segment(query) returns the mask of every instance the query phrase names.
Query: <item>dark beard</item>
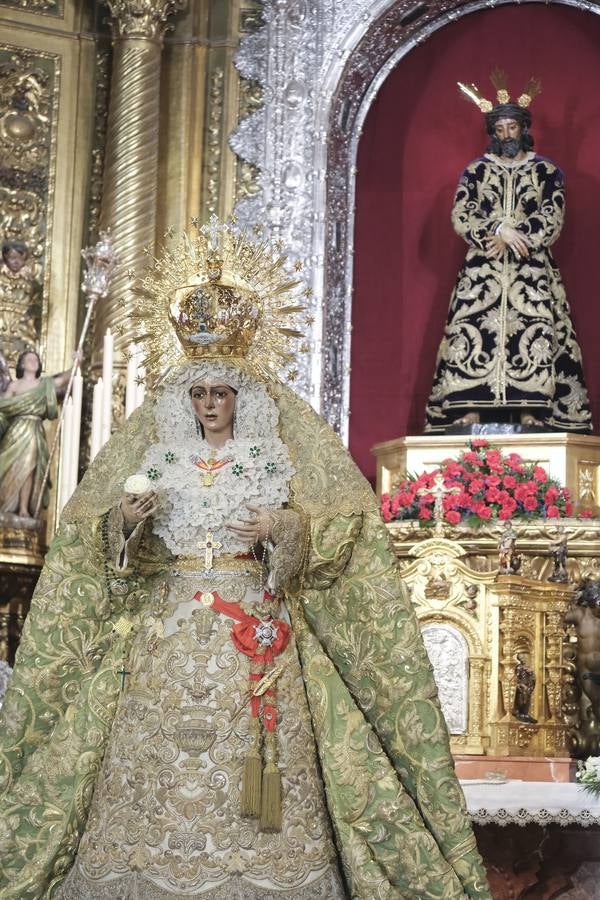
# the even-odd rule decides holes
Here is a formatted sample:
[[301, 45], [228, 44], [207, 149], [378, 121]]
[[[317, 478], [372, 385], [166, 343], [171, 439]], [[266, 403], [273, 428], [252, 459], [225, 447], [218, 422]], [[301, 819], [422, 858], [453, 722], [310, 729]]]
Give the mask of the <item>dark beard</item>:
[[518, 153], [523, 149], [523, 144], [522, 137], [515, 139], [509, 139], [501, 140], [495, 137], [492, 137], [490, 146], [490, 150], [493, 154], [509, 158], [515, 158]]

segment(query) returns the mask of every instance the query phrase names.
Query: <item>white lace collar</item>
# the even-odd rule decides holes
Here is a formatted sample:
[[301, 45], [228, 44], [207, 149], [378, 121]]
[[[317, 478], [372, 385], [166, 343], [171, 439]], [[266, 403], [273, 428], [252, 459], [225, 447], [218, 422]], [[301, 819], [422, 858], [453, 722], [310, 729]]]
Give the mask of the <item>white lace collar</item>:
[[[212, 531], [215, 540], [221, 544], [220, 553], [246, 552], [248, 547], [237, 540], [225, 526], [227, 522], [247, 516], [246, 502], [278, 509], [289, 499], [288, 483], [294, 472], [287, 449], [278, 435], [278, 410], [266, 387], [233, 367], [222, 363], [187, 366], [177, 373], [164, 388], [156, 406], [156, 418], [159, 440], [146, 451], [140, 473], [146, 474], [152, 481], [159, 498], [159, 509], [153, 520], [153, 530], [175, 555], [199, 556], [198, 543], [205, 541], [207, 531]], [[200, 379], [226, 383], [238, 390], [234, 426], [234, 438], [215, 452], [197, 433], [190, 397], [190, 386]]]

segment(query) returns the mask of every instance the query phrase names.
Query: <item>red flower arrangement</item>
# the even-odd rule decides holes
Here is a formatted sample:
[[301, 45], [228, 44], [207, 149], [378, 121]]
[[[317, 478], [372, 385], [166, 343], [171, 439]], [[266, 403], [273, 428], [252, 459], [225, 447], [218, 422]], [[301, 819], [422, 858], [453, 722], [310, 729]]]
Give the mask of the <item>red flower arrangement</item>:
[[471, 526], [477, 526], [492, 520], [548, 518], [553, 519], [572, 515], [573, 509], [569, 490], [550, 477], [544, 468], [532, 462], [528, 462], [516, 453], [505, 454], [482, 438], [470, 441], [470, 449], [462, 452], [457, 459], [446, 459], [438, 470], [404, 478], [393, 495], [383, 494], [381, 500], [381, 509], [384, 520], [418, 519], [423, 526], [433, 525], [434, 496], [434, 477], [441, 472], [446, 492], [443, 498], [444, 520], [453, 525], [464, 523]]

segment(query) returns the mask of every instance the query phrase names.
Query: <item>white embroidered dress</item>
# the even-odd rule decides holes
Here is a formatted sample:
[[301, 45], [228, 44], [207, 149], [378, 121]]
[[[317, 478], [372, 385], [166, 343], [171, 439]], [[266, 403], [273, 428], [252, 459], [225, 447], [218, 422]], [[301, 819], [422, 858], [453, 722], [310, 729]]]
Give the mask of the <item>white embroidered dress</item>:
[[[151, 525], [175, 559], [166, 573], [156, 577], [124, 674], [125, 686], [75, 864], [58, 894], [62, 900], [163, 900], [194, 897], [216, 900], [281, 898], [334, 900], [345, 896], [337, 865], [294, 637], [279, 658], [285, 666], [277, 684], [279, 762], [283, 787], [282, 831], [263, 833], [258, 820], [240, 816], [241, 779], [245, 755], [250, 747], [248, 691], [250, 662], [231, 642], [233, 620], [193, 598], [209, 591], [264, 616], [264, 587], [255, 565], [238, 560], [228, 569], [218, 565], [219, 554], [244, 554], [249, 549], [232, 536], [224, 523], [247, 515], [246, 502], [280, 509], [288, 497], [288, 483], [293, 471], [286, 448], [277, 435], [278, 410], [263, 385], [224, 365], [187, 367], [167, 384], [157, 405], [158, 441], [147, 452], [141, 472], [152, 478], [161, 506]], [[224, 466], [214, 470], [214, 484], [210, 485], [197, 461], [209, 459], [210, 449], [197, 434], [189, 396], [191, 384], [206, 377], [237, 389], [234, 437], [215, 456]], [[121, 549], [120, 567], [134, 565], [142, 528], [138, 528]], [[217, 547], [214, 570], [205, 571], [201, 563], [208, 531]], [[268, 602], [273, 617], [287, 617], [278, 600]]]

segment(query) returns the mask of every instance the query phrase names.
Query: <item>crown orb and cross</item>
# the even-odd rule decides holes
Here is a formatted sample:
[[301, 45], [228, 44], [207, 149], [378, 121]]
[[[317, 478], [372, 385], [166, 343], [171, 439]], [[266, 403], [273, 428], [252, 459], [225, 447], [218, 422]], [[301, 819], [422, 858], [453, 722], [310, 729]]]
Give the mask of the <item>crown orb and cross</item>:
[[231, 230], [227, 223], [221, 223], [217, 216], [213, 213], [206, 224], [199, 229], [201, 234], [207, 237], [209, 248], [215, 252], [220, 249], [221, 235], [223, 235]]

